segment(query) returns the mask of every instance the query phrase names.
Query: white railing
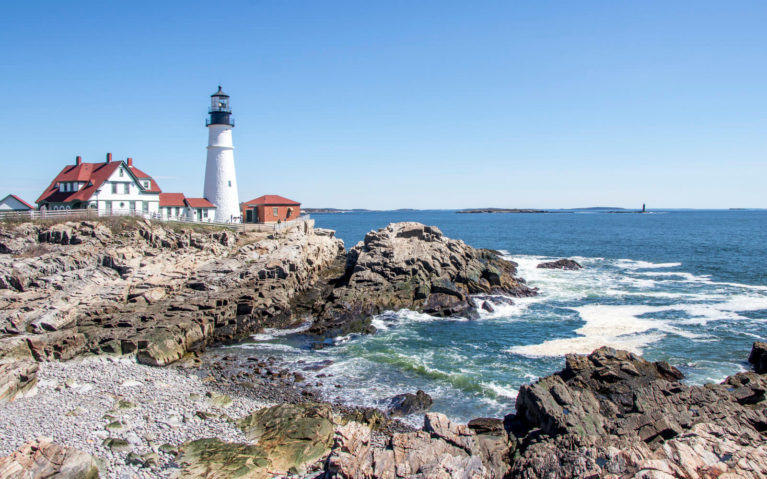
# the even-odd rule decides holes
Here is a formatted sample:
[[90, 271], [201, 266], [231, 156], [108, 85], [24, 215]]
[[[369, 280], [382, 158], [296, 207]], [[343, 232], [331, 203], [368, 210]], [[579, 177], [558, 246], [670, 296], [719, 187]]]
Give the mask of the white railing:
[[183, 216], [175, 217], [164, 217], [158, 213], [151, 214], [140, 211], [124, 210], [117, 210], [110, 212], [100, 212], [95, 209], [75, 209], [73, 210], [43, 210], [15, 211], [0, 212], [0, 220], [17, 221], [42, 220], [70, 220], [93, 219], [115, 217], [139, 217], [155, 221], [184, 223], [225, 227], [240, 231], [274, 232], [282, 231], [303, 223], [311, 219], [309, 215], [303, 215], [294, 220], [277, 223], [229, 223], [206, 221], [196, 221]]

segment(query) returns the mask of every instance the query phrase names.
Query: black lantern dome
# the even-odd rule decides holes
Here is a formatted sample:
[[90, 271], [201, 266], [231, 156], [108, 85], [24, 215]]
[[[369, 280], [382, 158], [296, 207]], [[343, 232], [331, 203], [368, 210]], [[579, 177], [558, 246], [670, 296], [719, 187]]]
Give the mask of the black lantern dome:
[[209, 111], [209, 118], [205, 125], [225, 125], [234, 126], [234, 121], [231, 115], [231, 110], [229, 100], [230, 97], [222, 91], [222, 88], [219, 84], [217, 92], [211, 95], [211, 105]]

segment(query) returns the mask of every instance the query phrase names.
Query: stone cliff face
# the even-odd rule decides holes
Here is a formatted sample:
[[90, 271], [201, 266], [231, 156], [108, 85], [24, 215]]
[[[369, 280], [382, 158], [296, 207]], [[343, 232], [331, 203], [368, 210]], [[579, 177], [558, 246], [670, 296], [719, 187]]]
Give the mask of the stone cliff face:
[[497, 252], [472, 248], [461, 241], [445, 237], [438, 228], [417, 223], [397, 223], [367, 234], [364, 240], [349, 251], [342, 276], [334, 279], [331, 287], [327, 288], [324, 295], [318, 295], [310, 308], [317, 321], [310, 331], [320, 334], [334, 334], [369, 330], [369, 317], [387, 310], [411, 309], [437, 316], [461, 316], [475, 317], [478, 313], [470, 295], [483, 295], [492, 301], [493, 295], [522, 297], [536, 295], [536, 291], [525, 284], [524, 280], [516, 276], [516, 264], [502, 259]]
[[683, 374], [665, 362], [652, 363], [625, 351], [602, 348], [587, 356], [567, 355], [565, 370], [520, 389], [516, 415], [507, 417], [507, 423], [518, 432], [511, 477], [542, 478], [554, 477], [719, 478], [758, 478], [767, 475], [767, 399], [767, 377], [753, 372], [742, 373], [729, 377], [721, 384], [691, 386], [682, 382]]
[[308, 226], [283, 233], [278, 238], [259, 233], [236, 233], [226, 230], [174, 230], [160, 224], [140, 221], [130, 225], [118, 224], [111, 227], [99, 222], [66, 223], [49, 226], [27, 223], [13, 227], [5, 225], [0, 231], [0, 324], [0, 359], [63, 360], [86, 353], [135, 354], [141, 362], [160, 366], [175, 361], [187, 352], [217, 341], [237, 339], [265, 327], [284, 327], [301, 320], [291, 314], [290, 298], [308, 287], [343, 251], [343, 243], [330, 232]]

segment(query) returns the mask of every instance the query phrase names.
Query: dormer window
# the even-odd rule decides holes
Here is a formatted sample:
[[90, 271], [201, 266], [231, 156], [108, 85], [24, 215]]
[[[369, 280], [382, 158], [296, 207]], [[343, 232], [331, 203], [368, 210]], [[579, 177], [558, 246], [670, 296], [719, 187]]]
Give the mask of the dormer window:
[[144, 187], [145, 189], [149, 189], [149, 181], [145, 181], [144, 183]]

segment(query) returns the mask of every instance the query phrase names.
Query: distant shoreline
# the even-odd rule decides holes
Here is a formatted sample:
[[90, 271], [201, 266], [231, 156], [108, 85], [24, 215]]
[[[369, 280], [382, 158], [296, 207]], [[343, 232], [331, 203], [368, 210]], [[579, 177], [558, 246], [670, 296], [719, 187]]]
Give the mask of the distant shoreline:
[[498, 208], [483, 208], [479, 209], [471, 209], [459, 210], [455, 213], [467, 214], [490, 213], [521, 213], [532, 214], [543, 213], [547, 213], [549, 212], [544, 210], [530, 209], [520, 209], [514, 208], [510, 209]]

